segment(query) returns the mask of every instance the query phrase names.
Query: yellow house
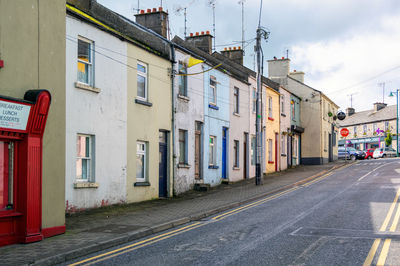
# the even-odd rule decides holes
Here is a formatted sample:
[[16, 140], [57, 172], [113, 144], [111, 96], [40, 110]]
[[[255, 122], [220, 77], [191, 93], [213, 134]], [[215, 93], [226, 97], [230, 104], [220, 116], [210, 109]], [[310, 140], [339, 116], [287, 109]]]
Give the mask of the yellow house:
[[268, 173], [275, 172], [279, 167], [278, 163], [280, 156], [278, 153], [279, 149], [279, 142], [280, 120], [280, 108], [279, 104], [280, 94], [277, 89], [272, 88], [264, 85], [263, 89], [265, 92], [264, 114], [265, 128], [265, 159], [265, 172]]

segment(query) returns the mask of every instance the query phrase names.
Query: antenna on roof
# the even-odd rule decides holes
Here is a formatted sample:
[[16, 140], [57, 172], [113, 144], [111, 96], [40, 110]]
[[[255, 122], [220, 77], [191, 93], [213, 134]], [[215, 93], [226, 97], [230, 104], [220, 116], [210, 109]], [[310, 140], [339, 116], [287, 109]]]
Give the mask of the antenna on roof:
[[139, 8], [140, 4], [140, 0], [137, 0], [137, 8], [133, 7], [132, 6], [132, 11], [135, 12], [137, 13], [135, 14], [139, 14], [140, 12], [140, 6]]
[[384, 103], [385, 88], [385, 82], [380, 82], [382, 83], [378, 83], [378, 86], [381, 86], [383, 90], [383, 99], [382, 103]]
[[187, 7], [177, 6], [175, 7], [174, 8], [174, 13], [179, 16], [179, 14], [180, 16], [182, 11], [183, 11], [184, 17], [184, 38], [186, 38], [187, 34]]
[[351, 101], [350, 107], [353, 108], [352, 104], [353, 102], [353, 95], [358, 94], [358, 92], [354, 92], [356, 93], [353, 93], [346, 96], [350, 96], [350, 103]]
[[213, 51], [216, 51], [215, 45], [216, 47], [216, 37], [215, 16], [215, 4], [216, 0], [208, 0], [208, 5], [212, 7], [213, 13], [213, 32], [214, 38], [213, 47]]
[[241, 0], [237, 3], [240, 4], [241, 4], [242, 12], [242, 47], [244, 53], [245, 41], [245, 36], [244, 21], [244, 2], [247, 0]]

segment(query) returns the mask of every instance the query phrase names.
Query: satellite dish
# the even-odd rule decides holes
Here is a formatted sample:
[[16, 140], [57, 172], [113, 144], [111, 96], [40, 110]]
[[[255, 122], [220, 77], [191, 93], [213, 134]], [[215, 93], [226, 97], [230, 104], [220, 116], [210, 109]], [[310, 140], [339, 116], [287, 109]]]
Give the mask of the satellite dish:
[[342, 111], [339, 111], [337, 115], [337, 118], [340, 120], [344, 120], [346, 118], [346, 114]]

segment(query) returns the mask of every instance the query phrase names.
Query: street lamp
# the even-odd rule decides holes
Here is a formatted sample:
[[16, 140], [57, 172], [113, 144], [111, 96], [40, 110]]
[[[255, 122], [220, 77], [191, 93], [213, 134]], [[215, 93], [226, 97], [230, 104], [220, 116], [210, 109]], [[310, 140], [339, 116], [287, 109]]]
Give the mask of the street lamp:
[[[399, 131], [398, 127], [399, 121], [399, 98], [398, 100], [399, 91], [400, 89], [397, 89], [395, 93], [396, 93], [396, 156], [399, 157]], [[389, 97], [394, 97], [393, 92], [390, 92]]]

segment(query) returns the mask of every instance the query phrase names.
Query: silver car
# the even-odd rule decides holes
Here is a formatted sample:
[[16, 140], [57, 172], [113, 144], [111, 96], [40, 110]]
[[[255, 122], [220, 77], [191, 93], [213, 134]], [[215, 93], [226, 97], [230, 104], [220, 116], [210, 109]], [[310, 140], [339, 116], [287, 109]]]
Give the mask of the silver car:
[[395, 149], [388, 147], [384, 148], [376, 148], [373, 154], [373, 157], [374, 159], [379, 158], [392, 157], [396, 157], [397, 154]]

